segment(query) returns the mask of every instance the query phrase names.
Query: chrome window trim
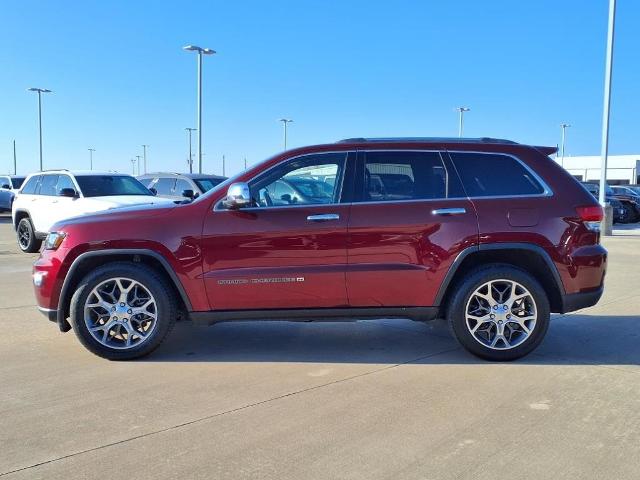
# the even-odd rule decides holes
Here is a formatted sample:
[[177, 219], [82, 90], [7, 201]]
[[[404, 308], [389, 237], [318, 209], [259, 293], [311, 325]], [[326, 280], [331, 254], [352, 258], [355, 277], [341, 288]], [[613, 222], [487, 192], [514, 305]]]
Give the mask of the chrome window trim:
[[[545, 181], [524, 162], [519, 158], [512, 154], [501, 152], [486, 152], [467, 150], [445, 150], [448, 154], [455, 153], [468, 153], [486, 155], [500, 155], [510, 157], [520, 164], [525, 170], [531, 174], [534, 179], [538, 182], [543, 189], [543, 193], [537, 194], [504, 195], [480, 196], [469, 196], [468, 198], [472, 200], [477, 199], [491, 199], [514, 198], [531, 198], [552, 197], [554, 193]], [[456, 169], [455, 163], [451, 155], [449, 155], [451, 161]]]
[[253, 181], [257, 178], [267, 174], [274, 169], [286, 163], [309, 156], [313, 156], [325, 154], [345, 153], [343, 170], [340, 183], [338, 198], [338, 202], [334, 203], [314, 204], [288, 205], [242, 208], [237, 210], [230, 210], [222, 207], [222, 203], [226, 195], [214, 204], [213, 211], [264, 211], [268, 209], [299, 208], [304, 207], [308, 208], [313, 207], [351, 205], [346, 203], [341, 203], [342, 196], [347, 167], [347, 161], [350, 153], [356, 153], [356, 150], [350, 149], [346, 150], [335, 150], [308, 153], [288, 158], [276, 164], [261, 172], [246, 182], [250, 186]]

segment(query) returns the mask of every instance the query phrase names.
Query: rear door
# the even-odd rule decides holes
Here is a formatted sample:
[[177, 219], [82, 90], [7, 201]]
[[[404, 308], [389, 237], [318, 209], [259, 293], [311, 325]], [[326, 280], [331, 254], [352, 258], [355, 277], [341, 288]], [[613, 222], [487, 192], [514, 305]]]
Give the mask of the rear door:
[[438, 290], [447, 272], [458, 254], [467, 247], [477, 243], [478, 232], [476, 215], [472, 204], [464, 194], [459, 181], [450, 164], [439, 151], [380, 150], [359, 152], [355, 190], [349, 225], [348, 262], [346, 275], [349, 304], [353, 307], [414, 307], [435, 305]]
[[40, 182], [39, 190], [30, 203], [29, 207], [29, 212], [36, 232], [44, 233], [48, 232], [59, 214], [59, 209], [57, 205], [56, 186], [59, 174], [44, 174]]

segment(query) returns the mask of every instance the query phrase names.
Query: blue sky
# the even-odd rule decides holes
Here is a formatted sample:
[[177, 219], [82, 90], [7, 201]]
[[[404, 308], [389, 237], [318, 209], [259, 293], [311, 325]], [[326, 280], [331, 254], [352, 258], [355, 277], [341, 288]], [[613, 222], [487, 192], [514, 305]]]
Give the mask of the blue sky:
[[[127, 1], [5, 2], [0, 39], [0, 172], [12, 170], [12, 139], [17, 141], [19, 174], [35, 170], [38, 164], [36, 95], [25, 90], [32, 86], [49, 88], [56, 92], [43, 97], [44, 168], [88, 168], [88, 147], [95, 147], [94, 168], [131, 172], [130, 158], [141, 153], [141, 143], [151, 144], [148, 154], [149, 170], [186, 170], [187, 142], [184, 127], [196, 127], [195, 102], [196, 58], [180, 48], [189, 42], [218, 50], [217, 56], [205, 58], [203, 144], [205, 171], [221, 174], [221, 156], [227, 155], [227, 175], [241, 170], [245, 156], [250, 165], [282, 149], [281, 116], [295, 119], [289, 130], [289, 146], [329, 142], [352, 136], [436, 136], [457, 134], [457, 104], [472, 107], [465, 120], [465, 136], [501, 136], [523, 142], [554, 145], [560, 142], [560, 122], [573, 124], [567, 133], [567, 155], [599, 154], [608, 0], [464, 1], [252, 1], [132, 2]], [[640, 153], [637, 114], [640, 110], [639, 1], [618, 1], [610, 150], [611, 154]]]

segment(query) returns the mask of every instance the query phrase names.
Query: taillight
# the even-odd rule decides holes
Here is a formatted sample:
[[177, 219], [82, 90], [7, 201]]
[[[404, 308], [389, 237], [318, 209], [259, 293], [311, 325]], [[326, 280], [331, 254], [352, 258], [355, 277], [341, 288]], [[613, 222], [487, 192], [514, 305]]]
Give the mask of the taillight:
[[600, 224], [604, 217], [603, 208], [599, 205], [591, 205], [587, 206], [582, 206], [576, 207], [576, 211], [586, 227], [591, 231], [596, 232], [600, 232]]
[[602, 222], [604, 215], [602, 207], [599, 205], [590, 205], [588, 206], [582, 206], [576, 207], [576, 211], [583, 222]]

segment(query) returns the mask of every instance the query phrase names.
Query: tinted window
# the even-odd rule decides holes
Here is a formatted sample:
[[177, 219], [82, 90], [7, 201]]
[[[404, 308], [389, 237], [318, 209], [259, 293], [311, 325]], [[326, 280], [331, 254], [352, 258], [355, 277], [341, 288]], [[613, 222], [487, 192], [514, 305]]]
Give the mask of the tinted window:
[[53, 196], [57, 195], [56, 189], [56, 185], [58, 181], [58, 175], [44, 175], [41, 184], [39, 193], [40, 195]]
[[203, 193], [210, 190], [224, 181], [224, 178], [205, 178], [203, 179], [195, 179], [194, 181], [197, 185], [202, 191]]
[[75, 190], [76, 190], [76, 188], [71, 179], [68, 175], [60, 175], [58, 179], [57, 185], [56, 188], [56, 194], [59, 195], [62, 189], [65, 188], [69, 188]]
[[382, 152], [367, 152], [364, 167], [364, 178], [362, 182], [362, 194], [359, 201], [391, 201], [433, 199], [462, 196], [459, 187], [452, 188], [455, 182], [449, 182], [449, 176], [438, 152]]
[[11, 178], [11, 181], [14, 189], [19, 189], [22, 185], [25, 179], [25, 177], [15, 177]]
[[531, 173], [521, 163], [511, 156], [497, 154], [459, 153], [450, 153], [456, 168], [462, 179], [465, 190], [470, 197], [503, 196], [533, 195], [544, 193], [544, 189]]
[[33, 176], [29, 179], [21, 190], [21, 193], [26, 194], [35, 194], [36, 191], [39, 184], [39, 183], [41, 176], [37, 175]]
[[193, 190], [193, 186], [187, 181], [183, 179], [177, 179], [176, 182], [174, 190], [175, 191], [175, 195], [181, 196], [183, 191], [186, 190]]
[[156, 189], [158, 195], [172, 195], [173, 188], [175, 183], [175, 178], [168, 178], [159, 178], [155, 185], [152, 187]]
[[251, 193], [257, 206], [278, 206], [312, 204], [329, 204], [338, 202], [340, 194], [337, 181], [332, 185], [324, 181], [324, 178], [340, 178], [344, 167], [346, 153], [326, 153], [294, 159], [280, 166], [257, 181], [251, 183]]
[[84, 197], [110, 196], [121, 195], [151, 195], [151, 192], [135, 178], [129, 176], [93, 175], [81, 176], [77, 176], [76, 179]]

